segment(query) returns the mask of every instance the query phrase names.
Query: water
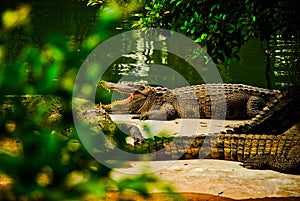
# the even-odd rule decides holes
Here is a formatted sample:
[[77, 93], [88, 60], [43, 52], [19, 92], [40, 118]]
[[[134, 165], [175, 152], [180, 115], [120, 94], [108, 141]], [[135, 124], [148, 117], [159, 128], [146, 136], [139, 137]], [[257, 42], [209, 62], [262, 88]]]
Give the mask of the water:
[[[39, 47], [44, 43], [50, 33], [56, 33], [64, 36], [69, 40], [74, 52], [79, 47], [81, 43], [92, 31], [96, 21], [98, 11], [97, 7], [86, 7], [87, 1], [67, 0], [63, 2], [56, 0], [44, 2], [38, 1], [29, 3], [32, 7], [31, 18], [31, 26], [27, 29], [18, 29], [12, 32], [6, 41], [9, 47], [7, 54], [7, 58], [13, 60], [19, 56], [21, 48], [27, 45], [32, 44]], [[201, 76], [186, 62], [184, 58], [174, 55], [165, 50], [160, 51], [151, 49], [151, 44], [147, 44], [142, 38], [137, 37], [136, 44], [138, 51], [127, 54], [117, 60], [114, 64], [109, 67], [104, 76], [104, 80], [117, 81], [125, 77], [131, 76], [131, 79], [137, 81], [145, 80], [150, 75], [159, 75], [157, 79], [162, 79], [167, 81], [173, 83], [174, 87], [180, 87], [176, 83], [180, 76], [186, 80], [188, 84], [196, 84], [203, 83]], [[216, 65], [224, 82], [239, 83], [243, 83], [263, 87], [267, 87], [267, 82], [265, 74], [265, 67], [266, 65], [264, 52], [260, 45], [260, 41], [254, 40], [242, 47], [240, 55], [242, 60], [231, 65], [223, 64]], [[140, 13], [133, 13], [130, 20], [123, 24], [124, 30], [129, 30], [132, 23], [140, 17]], [[18, 5], [10, 2], [1, 7], [2, 11], [8, 8], [14, 8]], [[108, 31], [116, 33], [115, 27]], [[160, 70], [165, 68], [170, 70]], [[175, 71], [177, 73], [168, 73]], [[150, 47], [150, 50], [145, 49]]]
[[[143, 80], [158, 69], [156, 68], [151, 71], [151, 64], [166, 66], [174, 70], [186, 79], [189, 84], [199, 84], [203, 83], [202, 77], [195, 70], [185, 59], [170, 53], [156, 50], [143, 51], [143, 45], [140, 51], [125, 55], [119, 59], [111, 67], [112, 70], [106, 74], [108, 80], [118, 81], [123, 76], [132, 75], [131, 79], [136, 81]], [[223, 82], [238, 83], [242, 83], [262, 87], [267, 87], [267, 82], [265, 74], [265, 68], [266, 64], [263, 50], [261, 48], [258, 40], [251, 41], [241, 49], [241, 61], [230, 64], [232, 65], [222, 64], [216, 65], [222, 78]], [[165, 79], [171, 82], [175, 81], [179, 77], [172, 74], [165, 73], [163, 78], [160, 74], [161, 79]], [[141, 40], [137, 40], [137, 45], [144, 44]], [[156, 72], [159, 74], [164, 73], [163, 69], [161, 72]]]
[[[67, 0], [62, 3], [60, 0], [52, 0], [50, 1], [33, 1], [29, 3], [26, 1], [23, 2], [31, 7], [30, 18], [30, 25], [25, 27], [21, 27], [11, 31], [9, 35], [4, 38], [6, 44], [8, 44], [8, 48], [6, 54], [9, 59], [14, 60], [18, 57], [21, 51], [25, 46], [32, 45], [36, 47], [41, 47], [48, 40], [50, 35], [56, 35], [65, 37], [70, 40], [74, 49], [76, 49], [84, 39], [92, 32], [97, 16], [97, 7], [86, 7], [86, 1], [71, 0]], [[22, 5], [22, 2], [9, 2], [1, 3], [1, 11], [9, 10], [14, 10], [18, 8], [18, 6]]]

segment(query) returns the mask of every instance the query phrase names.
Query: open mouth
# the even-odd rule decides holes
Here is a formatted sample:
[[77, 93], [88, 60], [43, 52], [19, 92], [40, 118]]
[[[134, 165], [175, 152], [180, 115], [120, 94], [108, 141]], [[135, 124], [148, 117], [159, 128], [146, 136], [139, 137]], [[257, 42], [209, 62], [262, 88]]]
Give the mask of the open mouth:
[[130, 93], [130, 96], [124, 100], [125, 104], [128, 103], [132, 102], [133, 100], [134, 93]]
[[124, 105], [128, 104], [133, 101], [133, 94], [129, 94], [131, 95], [127, 98], [122, 100], [116, 101], [111, 104], [115, 105]]
[[111, 90], [117, 91], [120, 93], [129, 95], [129, 97], [121, 100], [116, 100], [114, 101], [110, 104], [106, 105], [102, 105], [102, 106], [107, 112], [116, 113], [131, 113], [138, 112], [143, 103], [147, 97], [147, 95], [143, 93], [143, 89], [145, 89], [145, 87], [140, 83], [123, 83], [123, 84], [107, 82], [102, 80], [100, 84], [104, 87], [103, 88], [110, 91]]
[[109, 105], [113, 106], [122, 105], [123, 106], [128, 104], [132, 102], [134, 98], [134, 93], [130, 93], [130, 96], [128, 98], [121, 100], [114, 101], [114, 102]]

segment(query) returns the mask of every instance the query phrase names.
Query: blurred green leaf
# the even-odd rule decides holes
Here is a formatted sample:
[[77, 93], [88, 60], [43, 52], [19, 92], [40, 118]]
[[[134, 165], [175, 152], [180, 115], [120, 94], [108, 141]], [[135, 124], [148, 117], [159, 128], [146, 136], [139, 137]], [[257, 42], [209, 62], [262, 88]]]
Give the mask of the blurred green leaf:
[[3, 12], [2, 17], [2, 23], [4, 28], [7, 29], [11, 29], [28, 24], [29, 22], [29, 16], [31, 8], [30, 6], [26, 4], [22, 4], [15, 10], [7, 10]]
[[142, 174], [142, 175], [136, 177], [130, 178], [126, 178], [122, 179], [117, 182], [118, 189], [122, 192], [122, 191], [130, 189], [135, 191], [139, 193], [145, 197], [147, 197], [150, 195], [149, 186], [149, 185], [157, 182], [157, 179], [154, 177], [146, 174]]

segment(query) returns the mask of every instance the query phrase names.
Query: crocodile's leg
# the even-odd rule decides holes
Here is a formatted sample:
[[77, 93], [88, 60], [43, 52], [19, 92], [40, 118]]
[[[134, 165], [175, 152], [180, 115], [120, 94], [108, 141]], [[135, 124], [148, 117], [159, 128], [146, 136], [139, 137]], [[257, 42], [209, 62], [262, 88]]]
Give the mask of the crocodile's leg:
[[247, 102], [247, 113], [250, 118], [252, 118], [256, 116], [261, 110], [262, 112], [262, 110], [266, 103], [265, 102], [263, 98], [256, 96], [250, 96]]
[[164, 104], [159, 108], [153, 108], [148, 112], [141, 115], [140, 115], [139, 119], [144, 120], [150, 119], [153, 120], [172, 120], [176, 118], [176, 111], [174, 107], [172, 105], [168, 104]]
[[299, 122], [300, 118], [300, 106], [299, 102], [300, 98], [300, 90], [298, 86], [292, 88], [288, 90], [283, 91], [283, 94], [279, 97], [268, 102], [261, 112], [248, 122], [239, 126], [234, 126], [232, 133], [250, 133], [263, 134], [261, 133], [275, 135], [281, 134]]
[[270, 169], [275, 170], [280, 172], [289, 173], [300, 174], [300, 144], [299, 146], [295, 146], [290, 150], [286, 156], [282, 155], [283, 156], [278, 157], [274, 155], [261, 156], [257, 156], [244, 160], [242, 166], [246, 168], [253, 169]]

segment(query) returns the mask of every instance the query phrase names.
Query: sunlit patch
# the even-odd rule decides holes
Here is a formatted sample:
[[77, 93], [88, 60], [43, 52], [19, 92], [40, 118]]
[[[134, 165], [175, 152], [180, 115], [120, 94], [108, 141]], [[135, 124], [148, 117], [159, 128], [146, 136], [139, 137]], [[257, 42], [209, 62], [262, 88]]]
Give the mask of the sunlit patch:
[[71, 158], [70, 154], [66, 153], [63, 153], [61, 157], [60, 162], [64, 165], [66, 165], [70, 162]]
[[11, 133], [15, 131], [16, 127], [17, 126], [15, 121], [12, 121], [10, 120], [6, 122], [5, 127], [7, 132]]
[[48, 166], [45, 167], [37, 174], [37, 178], [36, 179], [37, 183], [41, 186], [47, 186], [51, 184], [53, 179], [53, 170]]
[[16, 27], [25, 25], [29, 23], [30, 22], [29, 18], [29, 14], [31, 9], [30, 5], [22, 4], [15, 10], [7, 10], [3, 13], [2, 18], [2, 23], [4, 28], [7, 29], [11, 29]]
[[54, 46], [49, 44], [45, 44], [42, 51], [41, 52], [41, 56], [42, 62], [46, 63], [54, 61], [58, 62], [62, 62], [63, 61], [65, 57], [63, 52], [58, 48], [54, 47]]
[[6, 153], [11, 155], [16, 156], [20, 154], [22, 150], [22, 143], [18, 140], [11, 139], [7, 138], [2, 138], [0, 141], [0, 153]]
[[79, 140], [73, 139], [75, 140], [71, 140], [69, 141], [67, 146], [69, 151], [73, 152], [77, 151], [80, 147], [81, 145]]
[[120, 5], [115, 2], [111, 2], [110, 1], [109, 6], [108, 6], [103, 9], [100, 14], [100, 19], [104, 21], [109, 21], [117, 19], [122, 15], [121, 9]]
[[0, 174], [0, 190], [3, 190], [8, 188], [12, 185], [10, 184], [13, 184], [13, 180], [8, 176], [4, 174]]
[[95, 34], [90, 36], [84, 41], [83, 46], [84, 48], [88, 49], [92, 49], [94, 48], [100, 43], [101, 39], [99, 35]]
[[5, 55], [5, 47], [2, 45], [0, 45], [0, 64], [4, 61]]
[[126, 143], [131, 145], [134, 146], [135, 144], [135, 139], [130, 136], [128, 137], [126, 137]]
[[66, 178], [65, 183], [67, 187], [72, 187], [81, 183], [87, 182], [89, 178], [89, 174], [88, 172], [78, 171], [74, 171], [70, 173], [69, 173]]

